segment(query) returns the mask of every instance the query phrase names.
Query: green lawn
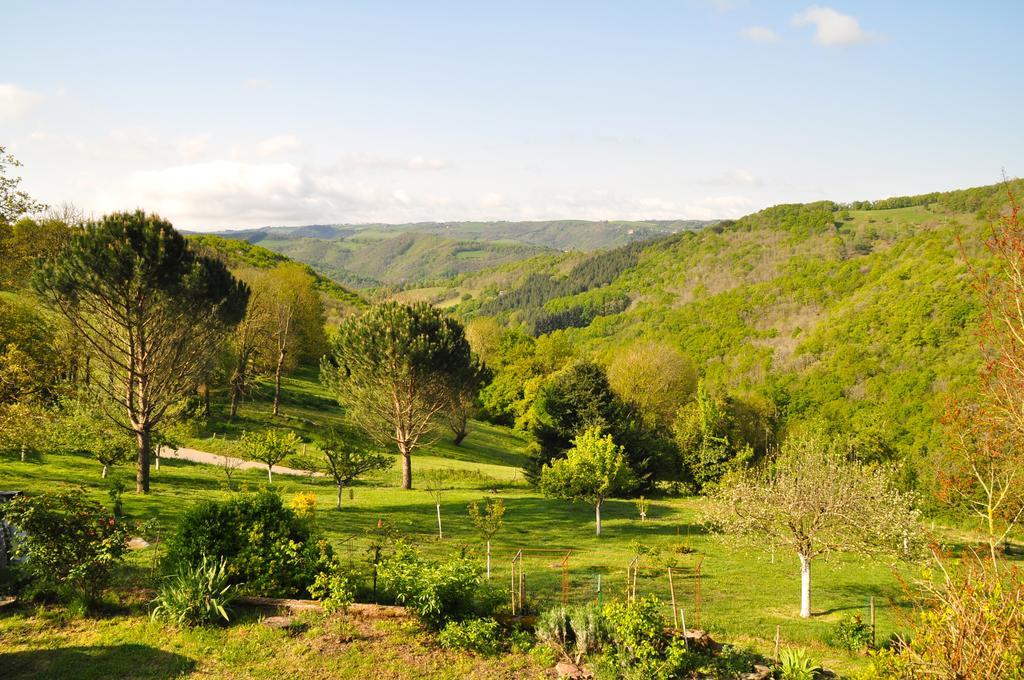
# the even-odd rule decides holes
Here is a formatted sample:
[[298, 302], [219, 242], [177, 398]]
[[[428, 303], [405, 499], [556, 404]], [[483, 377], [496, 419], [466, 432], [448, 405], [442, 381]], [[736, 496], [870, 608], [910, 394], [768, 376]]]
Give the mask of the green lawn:
[[[319, 501], [317, 522], [340, 555], [355, 562], [365, 559], [362, 532], [385, 518], [426, 551], [439, 554], [462, 548], [481, 548], [466, 513], [466, 503], [494, 494], [507, 504], [506, 525], [493, 545], [493, 578], [503, 585], [509, 577], [509, 559], [524, 549], [528, 595], [541, 607], [561, 601], [562, 561], [567, 557], [570, 600], [595, 599], [600, 576], [603, 599], [624, 592], [627, 566], [641, 543], [658, 553], [642, 556], [637, 594], [654, 593], [669, 602], [667, 565], [672, 563], [676, 595], [690, 626], [698, 624], [696, 565], [700, 563], [700, 625], [722, 640], [747, 644], [769, 653], [778, 626], [784, 645], [807, 647], [816, 661], [836, 670], [851, 671], [863, 666], [864, 660], [826, 646], [824, 639], [838, 621], [850, 613], [865, 613], [869, 597], [875, 597], [880, 641], [900, 629], [899, 607], [905, 599], [897, 574], [913, 578], [920, 568], [877, 559], [838, 556], [815, 563], [812, 603], [816, 615], [808, 621], [798, 619], [799, 574], [795, 555], [779, 551], [773, 563], [768, 552], [736, 549], [705, 533], [700, 524], [701, 498], [655, 499], [645, 522], [640, 522], [632, 501], [609, 501], [603, 510], [604, 536], [595, 538], [592, 507], [546, 499], [522, 484], [519, 469], [526, 440], [509, 430], [473, 422], [472, 432], [460, 448], [446, 434], [414, 455], [414, 474], [432, 466], [463, 470], [443, 500], [444, 541], [437, 540], [436, 513], [428, 492], [398, 490], [398, 468], [356, 484], [344, 498], [341, 512], [334, 510], [335, 490], [328, 480], [277, 476], [274, 484], [287, 495], [302, 491], [315, 491]], [[64, 623], [22, 611], [13, 615], [0, 613], [0, 644], [14, 645], [20, 655], [31, 655], [39, 647], [76, 647], [60, 654], [69, 663], [80, 656], [124, 654], [126, 645], [144, 645], [157, 663], [176, 667], [215, 649], [215, 656], [242, 675], [272, 675], [282, 667], [269, 662], [257, 673], [252, 666], [235, 666], [226, 656], [252, 661], [246, 646], [272, 633], [255, 626], [165, 635], [141, 615]], [[136, 519], [155, 519], [169, 532], [185, 509], [199, 500], [229, 496], [221, 469], [166, 459], [154, 474], [149, 496], [124, 495], [125, 511]], [[0, 488], [39, 491], [79, 483], [106, 504], [108, 483], [100, 479], [98, 463], [78, 456], [44, 456], [22, 463], [10, 458], [0, 459]], [[339, 415], [331, 400], [313, 382], [300, 378], [288, 382], [283, 421], [307, 437]], [[237, 453], [234, 440], [242, 430], [265, 426], [271, 421], [265, 401], [246, 403], [237, 423], [214, 422], [216, 441], [206, 432], [188, 444], [203, 449]], [[252, 469], [234, 473], [245, 489], [265, 484], [265, 473]], [[128, 477], [127, 468], [112, 473]]]

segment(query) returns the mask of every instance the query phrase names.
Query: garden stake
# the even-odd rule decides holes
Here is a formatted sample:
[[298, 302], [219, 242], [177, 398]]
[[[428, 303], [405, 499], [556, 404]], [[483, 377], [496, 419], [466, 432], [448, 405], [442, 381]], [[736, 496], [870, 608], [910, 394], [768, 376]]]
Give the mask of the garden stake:
[[779, 662], [780, 632], [780, 627], [781, 626], [777, 625], [775, 638], [774, 651], [774, 660], [777, 665]]
[[668, 566], [668, 576], [670, 588], [673, 617], [673, 627], [678, 630], [678, 625], [677, 608], [672, 575], [672, 568]]

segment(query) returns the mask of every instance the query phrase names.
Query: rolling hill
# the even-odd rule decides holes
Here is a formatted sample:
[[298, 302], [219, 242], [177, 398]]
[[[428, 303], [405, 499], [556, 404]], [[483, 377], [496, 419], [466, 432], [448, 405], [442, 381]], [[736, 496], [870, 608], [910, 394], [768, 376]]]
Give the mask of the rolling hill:
[[[444, 286], [402, 292], [405, 299], [420, 297], [450, 307], [465, 318], [494, 315], [508, 324], [523, 324], [533, 335], [550, 335], [576, 355], [606, 360], [619, 348], [639, 340], [656, 339], [674, 343], [695, 360], [705, 381], [735, 394], [750, 395], [772, 405], [783, 422], [822, 418], [843, 431], [859, 433], [904, 458], [925, 457], [943, 443], [938, 418], [947, 395], [971, 383], [980, 361], [975, 332], [980, 312], [958, 243], [962, 239], [967, 256], [984, 264], [986, 228], [1007, 202], [1006, 185], [842, 205], [829, 202], [777, 206], [697, 232], [684, 233], [592, 254], [549, 254], [509, 266], [463, 275]], [[1019, 181], [1012, 184], [1018, 195], [1024, 187]]]
[[523, 260], [550, 251], [593, 251], [702, 228], [710, 222], [688, 220], [666, 221], [622, 221], [596, 222], [577, 220], [528, 222], [471, 222], [347, 225], [312, 225], [300, 227], [276, 227], [218, 232], [218, 236], [254, 243], [311, 265], [323, 274], [350, 285], [367, 288], [383, 286], [396, 287], [440, 282], [461, 275]]

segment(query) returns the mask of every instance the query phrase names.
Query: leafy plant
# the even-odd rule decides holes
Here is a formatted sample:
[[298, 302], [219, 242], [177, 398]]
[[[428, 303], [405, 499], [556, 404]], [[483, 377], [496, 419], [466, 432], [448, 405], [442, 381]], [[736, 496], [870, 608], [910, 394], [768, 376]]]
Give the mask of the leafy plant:
[[264, 432], [244, 432], [240, 440], [247, 457], [262, 462], [267, 465], [268, 481], [272, 483], [272, 468], [289, 455], [296, 453], [302, 441], [292, 430], [282, 431], [272, 429]]
[[24, 558], [20, 566], [32, 581], [32, 590], [41, 594], [55, 594], [65, 600], [84, 595], [87, 600], [94, 599], [108, 582], [112, 568], [122, 560], [126, 549], [127, 527], [98, 503], [88, 498], [82, 489], [45, 493], [32, 496], [24, 495], [11, 500], [2, 510], [4, 519], [25, 535], [15, 545], [15, 556]]
[[236, 588], [230, 581], [227, 562], [224, 558], [214, 561], [204, 555], [198, 564], [182, 566], [177, 573], [167, 577], [154, 601], [153, 618], [167, 621], [176, 625], [191, 626], [209, 625], [221, 619], [226, 622], [230, 620], [228, 608], [236, 596]]
[[326, 571], [318, 573], [309, 589], [310, 596], [320, 601], [325, 611], [329, 613], [345, 608], [354, 601], [355, 593], [355, 584], [352, 577], [347, 571], [343, 570], [340, 564], [335, 563]]
[[473, 618], [462, 621], [451, 621], [438, 633], [438, 640], [442, 647], [449, 649], [460, 649], [474, 652], [485, 655], [493, 655], [501, 652], [500, 625], [492, 618]]
[[616, 667], [642, 673], [647, 672], [650, 678], [658, 675], [663, 661], [663, 656], [667, 643], [664, 633], [666, 621], [661, 613], [661, 604], [656, 597], [650, 596], [633, 600], [615, 600], [606, 604], [603, 609], [603, 615], [606, 622], [611, 644], [606, 653]]
[[872, 643], [872, 633], [871, 626], [863, 621], [860, 615], [851, 615], [839, 622], [831, 636], [831, 642], [836, 646], [852, 652], [856, 652], [870, 647]]
[[396, 546], [394, 552], [379, 565], [378, 574], [383, 588], [393, 596], [395, 601], [408, 607], [428, 626], [435, 629], [441, 628], [447, 621], [457, 618], [471, 610], [474, 597], [481, 582], [481, 571], [478, 565], [464, 556], [454, 556], [443, 562], [426, 559], [417, 550], [400, 541]]
[[781, 680], [813, 680], [820, 669], [812, 663], [805, 649], [784, 649], [780, 654], [780, 674]]
[[226, 557], [231, 581], [248, 593], [264, 596], [304, 596], [319, 573], [330, 569], [333, 554], [329, 545], [315, 534], [309, 523], [284, 504], [280, 494], [269, 488], [255, 493], [238, 495], [225, 501], [206, 501], [195, 506], [184, 514], [175, 534], [169, 542], [168, 563], [174, 566], [197, 564], [205, 554]]

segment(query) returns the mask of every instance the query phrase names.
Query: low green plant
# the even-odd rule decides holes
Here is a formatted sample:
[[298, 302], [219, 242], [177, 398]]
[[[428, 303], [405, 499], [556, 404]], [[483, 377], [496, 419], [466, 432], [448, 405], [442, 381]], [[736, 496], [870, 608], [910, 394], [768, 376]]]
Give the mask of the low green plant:
[[781, 680], [814, 680], [820, 668], [815, 666], [804, 649], [784, 649], [780, 654], [780, 676]]
[[662, 675], [664, 655], [667, 645], [665, 633], [665, 621], [659, 600], [653, 596], [631, 600], [615, 600], [606, 604], [602, 611], [607, 627], [610, 643], [604, 654], [621, 673], [646, 673], [651, 678]]
[[869, 648], [872, 643], [872, 633], [871, 626], [863, 621], [860, 615], [852, 615], [846, 617], [838, 623], [835, 629], [830, 636], [831, 645], [853, 652], [857, 652]]
[[333, 562], [333, 552], [329, 544], [317, 535], [309, 522], [300, 517], [284, 503], [280, 494], [270, 488], [254, 493], [237, 495], [225, 501], [204, 501], [185, 513], [168, 545], [168, 563], [174, 568], [198, 563], [204, 555], [217, 555], [227, 558], [230, 581], [252, 595], [288, 597], [305, 595], [319, 573], [329, 571]]
[[461, 621], [452, 621], [446, 624], [438, 635], [438, 640], [443, 648], [465, 650], [484, 655], [495, 655], [501, 651], [500, 626], [493, 618], [474, 618]]
[[349, 572], [343, 569], [340, 564], [334, 563], [329, 570], [320, 572], [315, 578], [309, 589], [310, 596], [320, 601], [325, 611], [329, 613], [345, 608], [354, 601], [356, 588], [354, 580]]
[[378, 567], [378, 577], [381, 585], [399, 604], [403, 604], [416, 613], [422, 622], [433, 629], [440, 629], [450, 620], [459, 618], [472, 610], [476, 593], [481, 582], [481, 569], [475, 562], [462, 555], [453, 556], [444, 562], [424, 558], [421, 553], [400, 540], [393, 551]]
[[212, 624], [219, 620], [230, 621], [229, 608], [236, 596], [236, 588], [230, 581], [227, 562], [223, 557], [215, 561], [203, 556], [198, 564], [183, 566], [174, 574], [166, 578], [154, 601], [153, 618], [166, 621], [180, 626], [199, 626]]
[[3, 507], [3, 518], [25, 536], [15, 544], [14, 556], [24, 558], [18, 568], [27, 576], [29, 595], [57, 596], [61, 600], [83, 599], [88, 602], [96, 598], [109, 581], [112, 568], [123, 560], [128, 532], [127, 526], [109, 513], [100, 503], [89, 499], [82, 489], [18, 496]]

